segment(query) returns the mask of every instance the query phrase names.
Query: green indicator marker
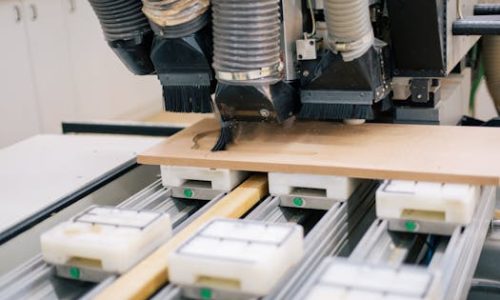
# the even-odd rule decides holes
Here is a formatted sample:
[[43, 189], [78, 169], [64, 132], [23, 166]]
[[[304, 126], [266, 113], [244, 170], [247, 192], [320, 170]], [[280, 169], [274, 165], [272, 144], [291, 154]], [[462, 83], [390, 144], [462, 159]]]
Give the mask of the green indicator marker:
[[190, 198], [193, 196], [193, 191], [191, 189], [187, 188], [185, 190], [184, 188], [184, 193], [185, 197]]
[[79, 279], [80, 277], [80, 272], [79, 268], [75, 267], [71, 267], [69, 270], [69, 274], [71, 278], [75, 279]]
[[298, 207], [302, 207], [304, 203], [304, 200], [300, 197], [295, 197], [293, 200], [293, 204]]
[[207, 300], [212, 299], [212, 290], [208, 288], [201, 288], [200, 291], [200, 295], [201, 299]]
[[417, 223], [415, 221], [411, 221], [409, 220], [405, 222], [405, 226], [406, 230], [412, 232], [416, 230], [417, 228]]

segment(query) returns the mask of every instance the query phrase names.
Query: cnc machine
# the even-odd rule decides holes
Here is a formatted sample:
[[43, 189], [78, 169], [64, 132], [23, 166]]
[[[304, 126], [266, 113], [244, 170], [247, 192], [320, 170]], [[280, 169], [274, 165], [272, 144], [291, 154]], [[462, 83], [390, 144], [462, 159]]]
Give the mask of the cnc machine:
[[[167, 165], [154, 169], [124, 165], [105, 181], [92, 180], [82, 201], [85, 205], [52, 208], [61, 214], [46, 213], [35, 233], [19, 229], [19, 236], [40, 236], [40, 253], [0, 276], [0, 299], [31, 297], [37, 299], [81, 298], [226, 299], [495, 299], [500, 291], [500, 270], [496, 262], [500, 248], [499, 225], [495, 215], [498, 187], [484, 184], [361, 179], [329, 174], [267, 172], [266, 176], [243, 170]], [[475, 125], [480, 121], [464, 117], [473, 108], [477, 87], [484, 76], [498, 109], [500, 104], [500, 4], [463, 0], [142, 0], [89, 0], [102, 27], [106, 42], [133, 74], [158, 77], [166, 111], [185, 113], [214, 113], [222, 130], [212, 151], [224, 151], [237, 137], [239, 127], [271, 123], [279, 129], [313, 121], [343, 122], [351, 126], [364, 123], [455, 125]], [[101, 201], [114, 191], [132, 189], [121, 200]], [[9, 235], [15, 245], [23, 243]]]

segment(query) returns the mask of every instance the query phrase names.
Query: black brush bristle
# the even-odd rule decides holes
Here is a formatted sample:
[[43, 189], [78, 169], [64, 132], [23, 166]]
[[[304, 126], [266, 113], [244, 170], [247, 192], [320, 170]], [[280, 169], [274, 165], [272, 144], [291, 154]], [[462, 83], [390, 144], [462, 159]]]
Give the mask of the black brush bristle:
[[220, 133], [218, 139], [216, 143], [211, 150], [213, 152], [226, 150], [228, 144], [232, 143], [234, 138], [233, 131], [235, 129], [236, 125], [235, 121], [222, 121], [221, 126]]
[[184, 86], [163, 86], [163, 94], [166, 111], [177, 112], [184, 112], [207, 113], [212, 112], [211, 90], [211, 86], [192, 86], [186, 85]]
[[371, 120], [374, 118], [374, 114], [373, 109], [371, 105], [359, 105], [337, 104], [313, 103], [303, 103], [299, 115], [299, 119], [314, 120], [333, 120], [356, 119], [362, 119]]

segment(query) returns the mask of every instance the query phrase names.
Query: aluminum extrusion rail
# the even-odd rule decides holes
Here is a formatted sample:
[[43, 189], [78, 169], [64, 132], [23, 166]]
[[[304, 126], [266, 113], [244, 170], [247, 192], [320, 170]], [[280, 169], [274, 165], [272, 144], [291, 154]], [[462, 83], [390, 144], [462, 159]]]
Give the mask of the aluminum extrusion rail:
[[[44, 262], [40, 254], [6, 274], [0, 280], [0, 299], [30, 298], [33, 299], [64, 299], [81, 297], [90, 292], [91, 293], [93, 288], [109, 284], [115, 279], [113, 275], [100, 284], [70, 280], [61, 278], [55, 276], [55, 267]], [[142, 210], [150, 210], [168, 213], [171, 218], [174, 233], [181, 229], [203, 211], [207, 209], [223, 196], [223, 193], [211, 201], [202, 201], [172, 198], [170, 189], [163, 188], [161, 180], [157, 180], [145, 188], [116, 206], [119, 208]]]

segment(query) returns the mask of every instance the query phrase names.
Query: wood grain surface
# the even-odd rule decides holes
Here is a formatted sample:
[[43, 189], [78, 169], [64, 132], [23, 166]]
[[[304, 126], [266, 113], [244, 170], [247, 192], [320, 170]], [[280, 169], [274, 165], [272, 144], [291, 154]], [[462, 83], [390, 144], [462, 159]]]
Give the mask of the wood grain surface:
[[419, 125], [378, 124], [346, 125], [335, 123], [309, 122], [297, 122], [288, 128], [277, 125], [263, 124], [242, 126], [237, 134], [236, 142], [225, 151], [217, 152], [210, 151], [218, 136], [219, 123], [213, 119], [204, 119], [139, 155], [138, 160], [141, 164], [208, 167], [263, 172], [279, 172], [325, 174], [377, 179], [398, 179], [495, 185], [500, 184], [500, 129], [493, 128]]

